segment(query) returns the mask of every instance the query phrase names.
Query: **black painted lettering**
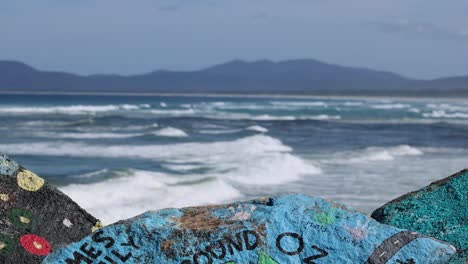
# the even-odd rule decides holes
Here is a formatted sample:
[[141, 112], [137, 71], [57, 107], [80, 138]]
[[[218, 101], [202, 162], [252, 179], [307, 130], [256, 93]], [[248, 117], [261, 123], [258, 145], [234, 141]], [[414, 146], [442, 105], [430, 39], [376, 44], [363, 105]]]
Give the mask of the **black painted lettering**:
[[243, 246], [242, 242], [241, 233], [237, 233], [236, 235], [237, 241], [236, 243], [232, 238], [233, 237], [225, 237], [226, 246], [229, 251], [229, 252], [232, 256], [234, 253], [233, 246], [237, 251], [241, 251], [243, 250]]
[[94, 242], [99, 243], [108, 242], [105, 244], [105, 248], [109, 248], [113, 246], [115, 242], [113, 238], [112, 237], [102, 236], [101, 238], [101, 236], [104, 232], [101, 230], [100, 230], [93, 234], [92, 239]]
[[[226, 255], [226, 249], [222, 241], [217, 241], [214, 246], [213, 244], [212, 244], [208, 246], [205, 250], [209, 253], [210, 253], [213, 258], [218, 259], [224, 259]], [[219, 249], [222, 251], [219, 253], [215, 252], [215, 249]]]
[[120, 260], [123, 262], [126, 262], [132, 255], [132, 253], [130, 252], [128, 253], [124, 256], [123, 256], [118, 252], [115, 250], [113, 250], [110, 252]]
[[[252, 250], [256, 248], [258, 245], [259, 239], [260, 239], [257, 233], [253, 231], [250, 230], [242, 231], [245, 244], [245, 248], [248, 250]], [[255, 240], [253, 241], [250, 240], [249, 235], [253, 236]]]
[[403, 262], [403, 261], [398, 259], [397, 262], [400, 264], [415, 264], [415, 263], [414, 259], [408, 259], [407, 261]]
[[117, 262], [109, 257], [110, 256], [106, 256], [104, 259], [107, 261], [108, 261], [109, 264], [117, 264]]
[[120, 245], [125, 246], [130, 246], [134, 248], [135, 249], [139, 249], [139, 246], [136, 245], [132, 236], [129, 236], [128, 241], [127, 243], [123, 243]]
[[320, 254], [309, 257], [304, 259], [304, 262], [307, 264], [317, 264], [312, 260], [314, 260], [328, 256], [328, 252], [323, 249], [320, 248], [314, 245], [313, 244], [312, 248], [320, 252]]
[[98, 251], [93, 247], [91, 246], [87, 247], [88, 245], [88, 243], [84, 243], [79, 249], [91, 258], [95, 259], [101, 255], [102, 253], [102, 251]]
[[93, 260], [88, 258], [80, 253], [80, 252], [75, 251], [74, 253], [73, 251], [73, 259], [68, 258], [64, 261], [68, 264], [80, 264], [83, 262], [87, 263], [88, 264], [92, 264], [93, 262]]
[[[213, 262], [212, 258], [211, 257], [208, 253], [201, 251], [193, 256], [193, 258], [194, 264], [202, 264], [200, 263], [208, 264], [212, 264]], [[200, 262], [199, 259], [203, 256], [205, 259], [206, 257], [206, 262]]]
[[[303, 250], [304, 246], [304, 242], [302, 237], [299, 234], [295, 233], [291, 233], [287, 232], [289, 233], [284, 233], [279, 235], [276, 240], [276, 247], [284, 254], [291, 256], [299, 254]], [[281, 240], [286, 237], [291, 237], [297, 240], [298, 244], [298, 245], [297, 249], [293, 251], [289, 251], [283, 248], [281, 244]]]

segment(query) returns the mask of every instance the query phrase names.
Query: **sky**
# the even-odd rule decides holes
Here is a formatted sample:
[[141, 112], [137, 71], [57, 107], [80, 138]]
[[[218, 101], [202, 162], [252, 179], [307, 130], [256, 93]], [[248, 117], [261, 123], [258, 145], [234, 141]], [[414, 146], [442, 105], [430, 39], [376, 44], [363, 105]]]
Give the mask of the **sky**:
[[179, 70], [193, 70], [236, 59], [249, 60], [269, 59], [276, 61], [289, 59], [310, 58], [347, 66], [356, 66], [396, 72], [407, 77], [429, 79], [447, 76], [468, 75], [468, 0], [441, 1], [437, 0], [39, 0], [0, 0], [0, 60], [18, 60], [43, 70], [66, 71], [81, 74], [112, 73], [128, 75], [153, 71], [158, 69]]

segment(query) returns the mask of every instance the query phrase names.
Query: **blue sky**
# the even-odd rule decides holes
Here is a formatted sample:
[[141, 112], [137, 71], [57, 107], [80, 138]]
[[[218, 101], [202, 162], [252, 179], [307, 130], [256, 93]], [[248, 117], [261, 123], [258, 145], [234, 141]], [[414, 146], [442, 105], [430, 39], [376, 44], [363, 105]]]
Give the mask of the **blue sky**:
[[359, 66], [392, 71], [414, 78], [434, 78], [443, 76], [468, 75], [468, 1], [463, 0], [273, 0], [41, 0], [0, 0], [0, 59], [20, 60], [41, 69], [68, 71], [81, 74], [104, 73], [135, 74], [161, 69], [192, 70], [234, 59], [256, 60], [261, 59], [278, 60], [300, 58], [312, 58], [343, 65]]

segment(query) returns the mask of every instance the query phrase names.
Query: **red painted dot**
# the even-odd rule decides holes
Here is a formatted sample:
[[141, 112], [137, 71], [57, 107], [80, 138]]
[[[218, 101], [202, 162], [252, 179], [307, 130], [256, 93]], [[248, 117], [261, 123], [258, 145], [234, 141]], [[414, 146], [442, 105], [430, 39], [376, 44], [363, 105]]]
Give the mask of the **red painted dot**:
[[51, 250], [51, 246], [49, 242], [45, 239], [39, 236], [32, 234], [26, 234], [28, 235], [23, 235], [20, 239], [21, 245], [29, 252], [35, 255], [44, 256], [50, 254]]

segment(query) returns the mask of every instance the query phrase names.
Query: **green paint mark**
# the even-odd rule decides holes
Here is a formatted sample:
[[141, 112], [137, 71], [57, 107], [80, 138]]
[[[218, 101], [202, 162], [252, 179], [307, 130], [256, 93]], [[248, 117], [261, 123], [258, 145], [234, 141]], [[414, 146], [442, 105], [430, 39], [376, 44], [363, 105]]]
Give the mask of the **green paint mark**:
[[318, 214], [317, 213], [314, 217], [314, 220], [319, 224], [323, 226], [328, 226], [332, 225], [335, 221], [335, 217], [334, 212], [333, 210], [326, 210], [328, 211]]
[[261, 252], [259, 256], [258, 263], [259, 264], [280, 264], [274, 260], [269, 256], [263, 252]]
[[13, 246], [11, 238], [8, 237], [0, 234], [0, 256], [8, 256], [12, 251], [14, 247]]
[[32, 231], [36, 225], [36, 221], [34, 215], [29, 211], [24, 209], [16, 208], [18, 209], [13, 209], [10, 211], [8, 216], [11, 222], [11, 223], [20, 228], [22, 228], [29, 231]]

